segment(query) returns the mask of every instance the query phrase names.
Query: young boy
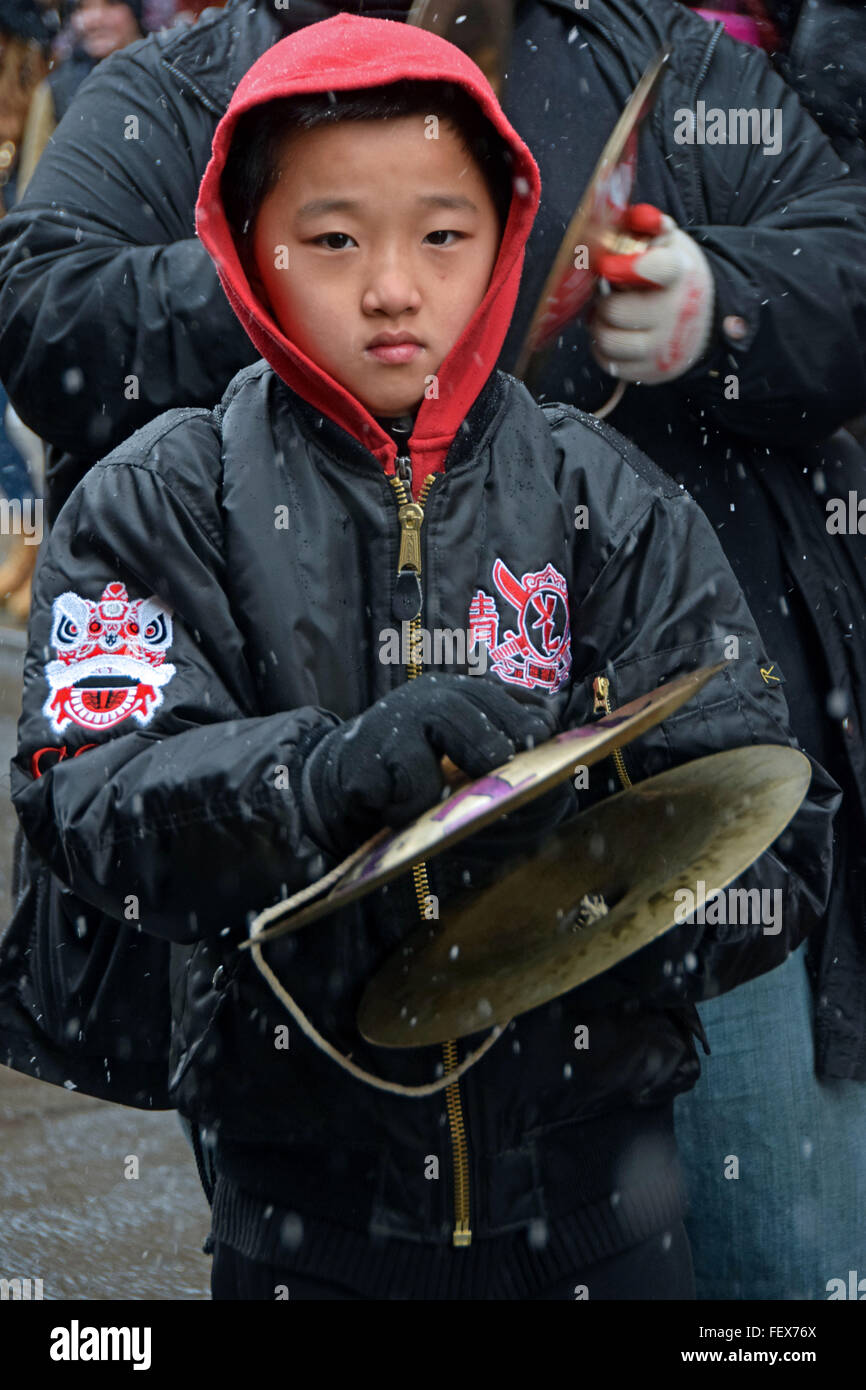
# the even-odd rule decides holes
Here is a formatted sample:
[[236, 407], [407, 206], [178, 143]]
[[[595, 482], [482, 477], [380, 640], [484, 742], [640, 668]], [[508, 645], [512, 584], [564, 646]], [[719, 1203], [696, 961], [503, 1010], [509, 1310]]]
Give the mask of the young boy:
[[[740, 881], [783, 892], [782, 930], [685, 925], [592, 985], [519, 1017], [477, 1066], [436, 1096], [406, 1099], [355, 1081], [296, 1030], [242, 951], [250, 914], [311, 882], [381, 826], [402, 824], [443, 794], [442, 755], [476, 777], [522, 748], [724, 654], [736, 637], [740, 655], [677, 715], [624, 752], [632, 780], [731, 746], [790, 741], [783, 693], [761, 680], [762, 642], [710, 527], [691, 498], [613, 431], [563, 405], [538, 406], [520, 382], [494, 369], [517, 295], [524, 249], [539, 200], [539, 171], [476, 66], [452, 45], [416, 27], [340, 14], [277, 43], [245, 76], [216, 132], [198, 203], [198, 228], [237, 315], [265, 359], [238, 374], [215, 409], [170, 410], [90, 470], [59, 517], [38, 572], [12, 796], [31, 848], [25, 877], [39, 885], [58, 947], [91, 934], [109, 970], [112, 940], [131, 922], [172, 945], [171, 1097], [184, 1116], [215, 1134], [214, 1296], [218, 1298], [682, 1298], [693, 1289], [672, 1123], [672, 1098], [698, 1077], [696, 1001], [776, 966], [803, 937], [826, 899], [835, 790], [816, 765], [810, 794], [786, 832]], [[327, 1039], [369, 1072], [411, 1086], [451, 1072], [478, 1040], [398, 1052], [363, 1041], [354, 1020], [364, 985], [421, 918], [410, 874], [268, 949], [268, 960]], [[576, 809], [569, 788], [428, 863], [428, 888], [447, 920], [449, 898]], [[466, 633], [465, 660], [420, 672], [421, 631]], [[53, 976], [42, 990], [41, 1011], [58, 1033], [68, 1021]], [[409, 670], [393, 661], [391, 635], [414, 623]], [[591, 1047], [574, 1048], [577, 1025], [588, 1025]], [[483, 649], [487, 673], [465, 674]]]

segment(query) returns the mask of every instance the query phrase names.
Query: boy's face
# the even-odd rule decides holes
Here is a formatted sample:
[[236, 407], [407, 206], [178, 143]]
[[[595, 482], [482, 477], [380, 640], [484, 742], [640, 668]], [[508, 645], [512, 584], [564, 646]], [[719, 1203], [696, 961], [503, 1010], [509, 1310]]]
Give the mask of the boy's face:
[[[425, 138], [425, 117], [420, 115], [390, 120], [347, 121], [293, 135], [282, 153], [281, 178], [260, 208], [253, 235], [254, 266], [248, 267], [250, 281], [289, 339], [356, 397], [373, 415], [394, 416], [413, 410], [485, 295], [498, 253], [500, 236], [496, 211], [482, 173], [450, 127], [440, 120], [437, 139]], [[418, 343], [389, 350], [370, 346], [379, 335], [395, 336], [410, 333]]]

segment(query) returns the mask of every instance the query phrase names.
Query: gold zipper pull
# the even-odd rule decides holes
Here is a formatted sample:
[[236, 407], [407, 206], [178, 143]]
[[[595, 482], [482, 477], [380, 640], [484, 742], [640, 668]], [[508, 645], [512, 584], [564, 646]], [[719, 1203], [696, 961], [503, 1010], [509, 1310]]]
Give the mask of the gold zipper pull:
[[594, 701], [593, 710], [593, 714], [610, 713], [609, 692], [609, 679], [604, 676], [597, 676], [593, 681]]
[[[406, 485], [401, 476], [391, 479], [392, 486], [398, 495], [398, 518], [400, 526], [400, 544], [398, 558], [398, 569], [392, 602], [392, 614], [398, 622], [412, 622], [420, 618], [423, 600], [420, 576], [422, 565], [421, 539], [420, 533], [424, 518], [424, 504], [436, 476], [431, 474], [427, 476], [418, 503], [407, 499]], [[397, 459], [397, 465], [406, 464], [411, 469], [411, 460], [402, 456]]]
[[421, 571], [421, 552], [420, 531], [424, 516], [424, 509], [417, 503], [411, 502], [400, 506], [398, 510], [398, 515], [401, 531], [398, 564], [398, 572], [407, 569], [413, 570], [418, 575]]

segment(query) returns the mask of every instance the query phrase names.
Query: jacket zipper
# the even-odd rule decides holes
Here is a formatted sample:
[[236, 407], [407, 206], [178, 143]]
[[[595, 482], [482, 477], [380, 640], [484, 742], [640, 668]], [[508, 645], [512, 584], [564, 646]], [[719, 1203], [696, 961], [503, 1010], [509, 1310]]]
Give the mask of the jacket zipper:
[[189, 89], [192, 93], [210, 113], [215, 115], [220, 119], [226, 109], [217, 105], [187, 73], [177, 68], [174, 64], [163, 57], [161, 63], [179, 82], [181, 86]]
[[[715, 49], [724, 30], [724, 26], [721, 22], [717, 22], [709, 39], [699, 71], [693, 87], [691, 103], [692, 107], [696, 107], [699, 90], [709, 68]], [[699, 219], [704, 222], [709, 218], [707, 192], [697, 144], [693, 148], [698, 185], [702, 206], [698, 213]]]
[[[609, 714], [613, 712], [610, 696], [610, 680], [605, 676], [600, 675], [594, 678], [593, 683], [594, 700], [593, 713], [598, 714], [605, 713]], [[621, 784], [625, 790], [632, 786], [631, 780], [627, 771], [621, 749], [614, 749], [611, 755]]]
[[[396, 459], [397, 474], [389, 480], [398, 498], [398, 516], [400, 524], [400, 547], [398, 561], [398, 587], [400, 575], [412, 575], [416, 579], [418, 611], [410, 619], [408, 678], [413, 679], [422, 673], [422, 665], [418, 651], [418, 641], [421, 624], [421, 552], [420, 531], [424, 516], [424, 508], [435, 474], [426, 477], [417, 503], [410, 500], [406, 487], [411, 485], [411, 457], [402, 454]], [[446, 1101], [452, 1149], [454, 1178], [454, 1223], [452, 1239], [454, 1247], [468, 1247], [471, 1243], [469, 1170], [468, 1151], [459, 1081], [446, 1088]], [[426, 863], [422, 862], [414, 866], [412, 873], [420, 918], [426, 921], [425, 906], [430, 890]], [[442, 1043], [445, 1074], [452, 1072], [458, 1066], [457, 1045], [454, 1040]]]

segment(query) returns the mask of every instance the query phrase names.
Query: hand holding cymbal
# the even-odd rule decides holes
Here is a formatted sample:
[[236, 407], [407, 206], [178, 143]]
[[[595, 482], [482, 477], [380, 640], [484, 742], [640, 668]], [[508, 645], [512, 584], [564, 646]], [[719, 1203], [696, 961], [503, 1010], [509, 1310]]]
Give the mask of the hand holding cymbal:
[[448, 785], [455, 789], [464, 783], [470, 780], [466, 774], [445, 754], [440, 761], [440, 766], [445, 780]]
[[[412, 823], [399, 830], [383, 830], [350, 856], [320, 882], [261, 912], [252, 923], [250, 940], [241, 944], [248, 949], [253, 939], [264, 942], [309, 924], [378, 888], [416, 864], [433, 856], [553, 788], [573, 775], [576, 763], [589, 767], [675, 712], [720, 672], [726, 662], [683, 674], [595, 722], [560, 733], [511, 758], [474, 781], [453, 782], [453, 794], [442, 802], [434, 793], [429, 796], [428, 808]], [[448, 779], [464, 775], [447, 755], [436, 767]], [[478, 685], [478, 678], [467, 677], [468, 681]]]

